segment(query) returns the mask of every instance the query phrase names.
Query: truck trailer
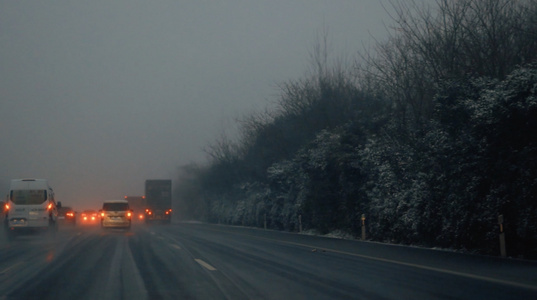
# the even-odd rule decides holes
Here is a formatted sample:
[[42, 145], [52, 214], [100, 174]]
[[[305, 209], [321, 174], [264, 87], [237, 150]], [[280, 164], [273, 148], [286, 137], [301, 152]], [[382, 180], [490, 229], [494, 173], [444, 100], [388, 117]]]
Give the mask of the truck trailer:
[[145, 220], [146, 224], [157, 222], [167, 224], [171, 223], [172, 209], [172, 185], [171, 180], [164, 179], [166, 180], [146, 180], [145, 185]]

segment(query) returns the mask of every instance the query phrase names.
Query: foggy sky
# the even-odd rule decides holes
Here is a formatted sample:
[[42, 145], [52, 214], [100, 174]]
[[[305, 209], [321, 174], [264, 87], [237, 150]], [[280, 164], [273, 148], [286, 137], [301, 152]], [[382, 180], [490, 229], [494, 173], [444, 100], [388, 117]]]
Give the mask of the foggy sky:
[[331, 49], [334, 54], [352, 57], [366, 45], [373, 43], [371, 36], [381, 40], [387, 35], [383, 24], [390, 20], [378, 0], [295, 0], [157, 1], [135, 0], [113, 1], [104, 0], [82, 1], [22, 1], [0, 0], [0, 159], [2, 163], [0, 190], [5, 196], [11, 178], [47, 178], [54, 189], [58, 200], [77, 209], [96, 208], [102, 200], [121, 198], [125, 195], [142, 195], [144, 179], [176, 178], [176, 167], [193, 162], [203, 162], [206, 158], [202, 149], [224, 132], [233, 134], [236, 117], [263, 109], [279, 96], [278, 83], [301, 78], [309, 66], [309, 54], [320, 32], [327, 30]]

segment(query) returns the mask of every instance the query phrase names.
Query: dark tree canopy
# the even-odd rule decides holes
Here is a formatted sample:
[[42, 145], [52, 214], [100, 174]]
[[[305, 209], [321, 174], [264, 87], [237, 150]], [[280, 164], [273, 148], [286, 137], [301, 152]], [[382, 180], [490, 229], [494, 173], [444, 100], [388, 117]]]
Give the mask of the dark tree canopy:
[[393, 1], [395, 29], [388, 41], [379, 44], [371, 51], [359, 55], [359, 63], [350, 67], [339, 64], [329, 65], [323, 43], [316, 46], [313, 57], [314, 72], [301, 79], [282, 84], [280, 100], [275, 110], [244, 117], [240, 121], [243, 136], [236, 142], [223, 137], [206, 148], [211, 160], [208, 165], [184, 168], [179, 192], [186, 208], [184, 216], [214, 222], [297, 231], [301, 228], [324, 233], [339, 231], [356, 236], [361, 235], [361, 214], [367, 215], [368, 235], [372, 240], [469, 250], [498, 255], [498, 215], [504, 215], [508, 255], [537, 258], [537, 0], [438, 0], [436, 6], [422, 7], [411, 1]]

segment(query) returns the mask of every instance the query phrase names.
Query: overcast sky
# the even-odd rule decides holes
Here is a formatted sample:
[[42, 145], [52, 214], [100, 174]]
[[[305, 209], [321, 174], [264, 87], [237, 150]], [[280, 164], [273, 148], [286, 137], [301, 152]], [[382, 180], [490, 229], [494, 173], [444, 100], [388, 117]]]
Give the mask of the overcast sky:
[[390, 21], [379, 0], [246, 0], [200, 1], [161, 0], [23, 1], [0, 0], [0, 158], [1, 162], [0, 187], [7, 194], [11, 178], [47, 178], [56, 192], [57, 199], [78, 209], [91, 208], [106, 199], [120, 198], [124, 195], [142, 195], [144, 179], [176, 178], [176, 167], [193, 162], [203, 162], [206, 154], [201, 150], [224, 132], [233, 132], [235, 118], [266, 107], [279, 96], [278, 83], [302, 78], [309, 66], [309, 55], [320, 32], [327, 29], [332, 53], [352, 57], [365, 45], [372, 44], [372, 36], [382, 41], [387, 36], [384, 24]]

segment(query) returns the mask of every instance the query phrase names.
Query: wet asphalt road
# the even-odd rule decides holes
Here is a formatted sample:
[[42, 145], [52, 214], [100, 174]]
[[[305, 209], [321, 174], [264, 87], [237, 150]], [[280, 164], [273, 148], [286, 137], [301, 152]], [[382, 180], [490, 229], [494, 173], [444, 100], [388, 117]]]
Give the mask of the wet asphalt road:
[[0, 245], [0, 299], [415, 299], [537, 299], [537, 263], [517, 260], [467, 255], [450, 252], [345, 240], [238, 227], [183, 223], [168, 225], [146, 226], [138, 223], [130, 230], [103, 230], [96, 226], [61, 227], [55, 237], [44, 235], [22, 236], [11, 242], [1, 238]]

